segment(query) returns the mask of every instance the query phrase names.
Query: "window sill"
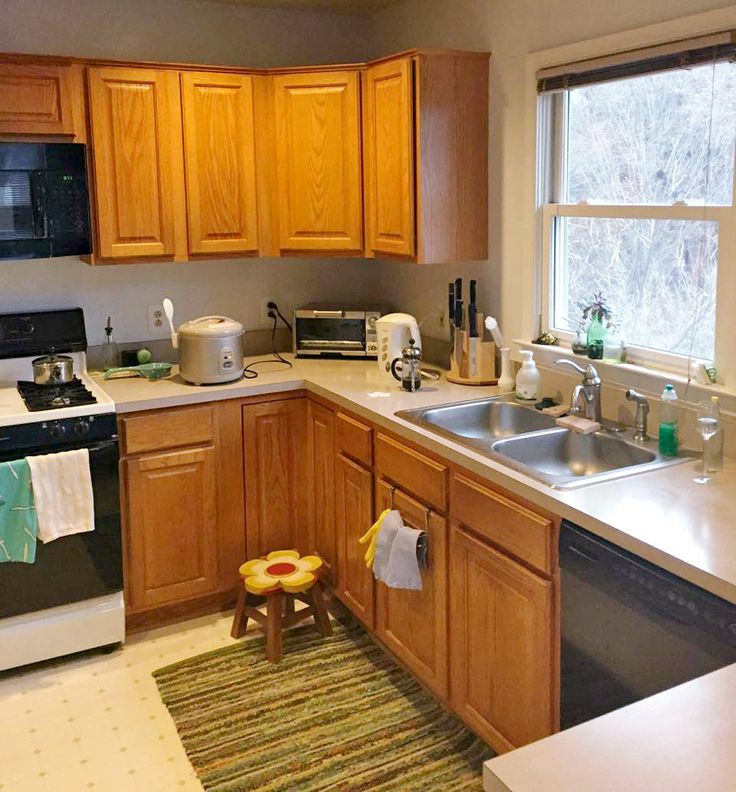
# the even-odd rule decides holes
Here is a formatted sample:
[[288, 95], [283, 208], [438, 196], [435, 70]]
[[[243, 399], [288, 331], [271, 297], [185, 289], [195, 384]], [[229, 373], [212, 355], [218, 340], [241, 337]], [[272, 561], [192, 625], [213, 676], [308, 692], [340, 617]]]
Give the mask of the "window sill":
[[[552, 368], [555, 360], [565, 358], [576, 361], [584, 367], [589, 362], [594, 365], [604, 383], [629, 388], [634, 388], [656, 397], [660, 396], [665, 385], [669, 383], [675, 385], [679, 398], [685, 402], [692, 404], [715, 395], [721, 399], [723, 411], [736, 414], [736, 389], [719, 383], [708, 385], [700, 384], [674, 372], [628, 363], [609, 363], [602, 360], [589, 361], [587, 358], [574, 354], [568, 345], [550, 346], [532, 343], [524, 339], [513, 339], [516, 350], [521, 349], [533, 351], [536, 362], [541, 368]], [[564, 366], [560, 373], [571, 373]]]

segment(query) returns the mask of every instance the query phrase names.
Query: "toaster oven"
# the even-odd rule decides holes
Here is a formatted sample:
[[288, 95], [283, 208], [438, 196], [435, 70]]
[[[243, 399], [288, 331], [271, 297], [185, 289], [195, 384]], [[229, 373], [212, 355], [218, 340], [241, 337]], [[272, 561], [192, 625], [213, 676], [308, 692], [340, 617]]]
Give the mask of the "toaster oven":
[[378, 350], [376, 332], [376, 320], [388, 311], [387, 306], [348, 306], [344, 305], [313, 303], [294, 311], [293, 336], [293, 352], [298, 357], [332, 357], [376, 359]]

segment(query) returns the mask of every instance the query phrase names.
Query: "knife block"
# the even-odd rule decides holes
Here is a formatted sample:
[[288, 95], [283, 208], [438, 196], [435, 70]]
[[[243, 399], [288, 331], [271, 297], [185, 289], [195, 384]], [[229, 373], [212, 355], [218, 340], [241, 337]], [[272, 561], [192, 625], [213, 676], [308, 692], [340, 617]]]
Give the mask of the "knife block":
[[[458, 346], [460, 354], [455, 354], [455, 349], [451, 350], [450, 370], [446, 375], [447, 380], [457, 384], [481, 386], [493, 385], [497, 384], [495, 352], [496, 348], [494, 341], [482, 341], [483, 335], [483, 316], [479, 314], [477, 318], [478, 324], [478, 337], [474, 339], [470, 338], [468, 331], [459, 329], [455, 331], [459, 338]], [[475, 375], [471, 374], [471, 364], [470, 345], [473, 340], [475, 341], [477, 358]]]

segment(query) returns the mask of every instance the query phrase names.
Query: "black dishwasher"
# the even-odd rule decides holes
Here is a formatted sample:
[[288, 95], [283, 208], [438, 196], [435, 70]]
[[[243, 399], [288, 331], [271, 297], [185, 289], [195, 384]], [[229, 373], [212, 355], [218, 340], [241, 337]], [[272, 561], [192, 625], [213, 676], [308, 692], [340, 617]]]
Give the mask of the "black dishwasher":
[[561, 633], [562, 665], [561, 728], [565, 729], [667, 689], [736, 661], [736, 606], [568, 522], [563, 522], [560, 538], [562, 616]]

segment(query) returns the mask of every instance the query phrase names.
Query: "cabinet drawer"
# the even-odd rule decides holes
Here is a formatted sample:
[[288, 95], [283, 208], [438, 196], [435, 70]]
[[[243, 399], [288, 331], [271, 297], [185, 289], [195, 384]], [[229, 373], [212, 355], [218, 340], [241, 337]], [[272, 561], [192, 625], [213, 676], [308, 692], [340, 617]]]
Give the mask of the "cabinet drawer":
[[129, 455], [187, 445], [194, 445], [212, 442], [214, 433], [213, 407], [209, 406], [168, 411], [159, 411], [122, 418], [123, 436], [123, 453]]
[[338, 451], [368, 467], [372, 467], [373, 459], [372, 431], [370, 427], [342, 413], [338, 413], [336, 417], [336, 440]]
[[553, 531], [552, 521], [509, 499], [461, 475], [455, 475], [452, 480], [451, 503], [452, 515], [456, 521], [496, 544], [532, 566], [548, 574], [552, 574], [552, 553]]
[[414, 495], [424, 502], [442, 511], [446, 511], [447, 501], [447, 468], [439, 463], [383, 434], [378, 434], [376, 438], [376, 470], [383, 477], [396, 484], [409, 493]]

